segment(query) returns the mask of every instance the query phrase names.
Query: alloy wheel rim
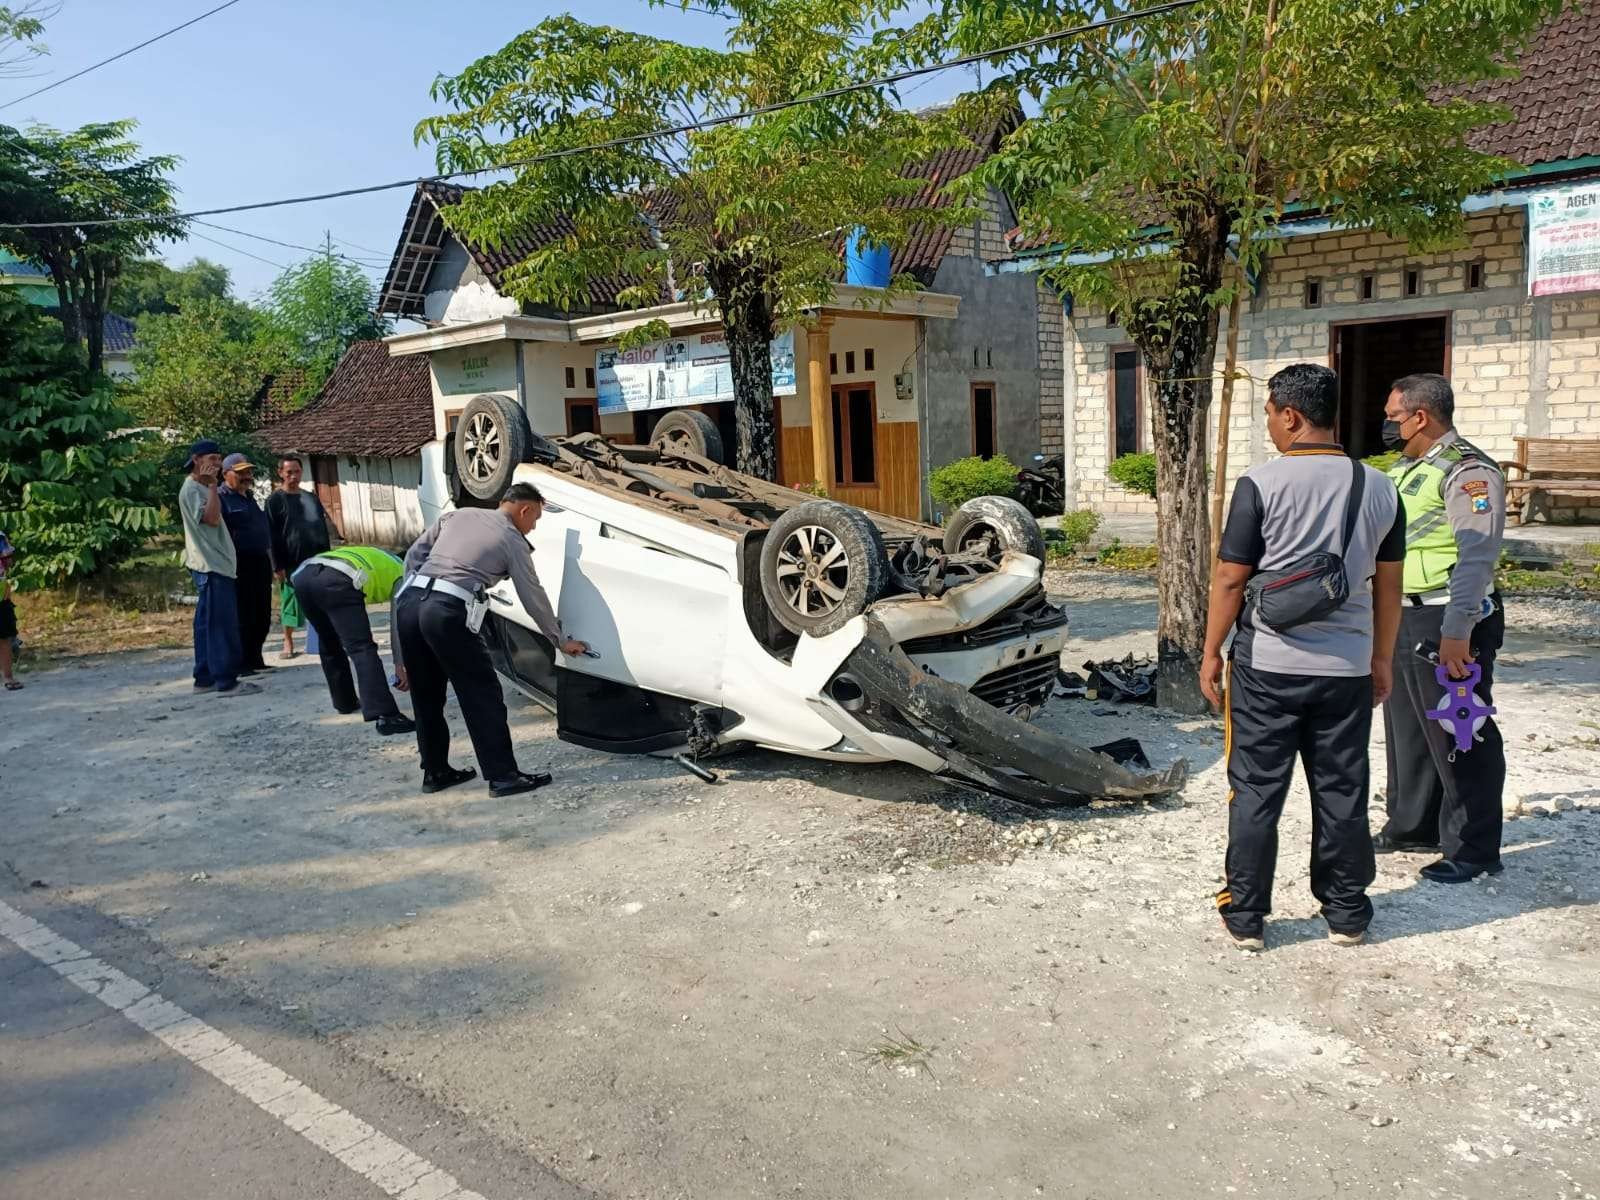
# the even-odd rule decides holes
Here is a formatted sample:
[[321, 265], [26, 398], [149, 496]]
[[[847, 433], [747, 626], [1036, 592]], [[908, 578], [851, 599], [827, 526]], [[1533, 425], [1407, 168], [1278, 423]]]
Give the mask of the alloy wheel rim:
[[806, 618], [820, 618], [835, 612], [845, 601], [850, 579], [850, 560], [844, 545], [832, 532], [822, 526], [804, 525], [790, 532], [780, 547], [777, 560], [776, 578], [779, 591], [785, 603], [796, 613]]

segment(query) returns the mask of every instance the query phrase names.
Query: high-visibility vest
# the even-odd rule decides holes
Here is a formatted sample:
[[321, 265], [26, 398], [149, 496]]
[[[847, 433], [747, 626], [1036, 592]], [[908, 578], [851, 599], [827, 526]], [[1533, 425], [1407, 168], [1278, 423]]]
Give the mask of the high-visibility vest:
[[1403, 591], [1407, 594], [1422, 594], [1445, 588], [1460, 554], [1444, 503], [1449, 478], [1461, 464], [1471, 461], [1499, 470], [1493, 459], [1459, 437], [1448, 444], [1435, 446], [1419, 460], [1402, 458], [1387, 472], [1399, 491], [1406, 515], [1406, 555], [1403, 572]]
[[389, 603], [394, 588], [404, 573], [403, 562], [396, 556], [378, 548], [362, 546], [345, 546], [326, 551], [314, 557], [336, 559], [356, 567], [365, 573], [364, 600], [368, 605]]

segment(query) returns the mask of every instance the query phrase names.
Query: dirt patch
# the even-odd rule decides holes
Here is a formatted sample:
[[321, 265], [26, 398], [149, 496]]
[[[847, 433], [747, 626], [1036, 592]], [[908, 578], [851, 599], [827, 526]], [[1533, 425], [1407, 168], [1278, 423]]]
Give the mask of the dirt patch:
[[[1053, 705], [1043, 723], [1088, 745], [1136, 736], [1158, 767], [1182, 754], [1195, 771], [1182, 800], [1158, 805], [1102, 805], [1040, 818], [903, 768], [822, 764], [757, 752], [719, 762], [724, 782], [710, 786], [659, 760], [620, 759], [562, 744], [542, 712], [513, 701], [512, 728], [523, 767], [553, 769], [557, 783], [532, 795], [494, 802], [479, 788], [420, 795], [414, 747], [331, 713], [316, 664], [302, 658], [271, 673], [263, 696], [234, 702], [191, 696], [182, 652], [87, 659], [31, 679], [25, 718], [0, 722], [0, 818], [11, 875], [115, 916], [166, 952], [206, 963], [218, 986], [255, 996], [504, 1138], [605, 1196], [1105, 1197], [1576, 1196], [1599, 1192], [1600, 980], [1600, 655], [1514, 600], [1499, 701], [1510, 750], [1510, 798], [1527, 814], [1507, 824], [1505, 875], [1458, 889], [1420, 883], [1417, 857], [1380, 858], [1372, 944], [1351, 951], [1330, 946], [1305, 880], [1308, 798], [1297, 782], [1285, 815], [1267, 953], [1244, 955], [1223, 943], [1212, 904], [1225, 840], [1226, 805], [1217, 722], [1082, 702]], [[1153, 652], [1154, 594], [1147, 579], [1079, 571], [1050, 576], [1073, 620], [1067, 662]], [[1382, 788], [1382, 734], [1373, 745], [1374, 786]]]

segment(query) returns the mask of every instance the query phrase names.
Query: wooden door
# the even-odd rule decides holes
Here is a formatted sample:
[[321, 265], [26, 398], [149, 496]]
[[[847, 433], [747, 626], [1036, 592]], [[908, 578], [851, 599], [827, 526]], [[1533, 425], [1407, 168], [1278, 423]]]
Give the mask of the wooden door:
[[331, 518], [341, 539], [345, 537], [345, 529], [338, 475], [337, 459], [332, 456], [311, 456], [311, 471], [316, 495]]

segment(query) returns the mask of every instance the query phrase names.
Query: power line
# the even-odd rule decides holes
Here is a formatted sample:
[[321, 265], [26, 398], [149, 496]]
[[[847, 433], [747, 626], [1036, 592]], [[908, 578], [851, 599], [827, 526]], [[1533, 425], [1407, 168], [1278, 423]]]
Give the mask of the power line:
[[0, 105], [0, 110], [11, 107], [61, 86], [93, 71], [128, 56], [141, 49], [176, 33], [214, 14], [237, 4], [241, 0], [225, 0], [227, 1], [193, 18], [109, 57], [15, 99]]
[[286, 270], [289, 268], [284, 264], [279, 263], [204, 234], [198, 233], [191, 230], [188, 236], [200, 239], [276, 268], [280, 270]]
[[559, 149], [489, 167], [462, 170], [276, 200], [247, 203], [176, 214], [147, 214], [82, 221], [21, 223], [0, 222], [0, 227], [17, 229], [82, 228], [175, 219], [179, 220], [290, 206], [413, 187], [420, 183], [438, 182], [526, 166], [727, 125], [805, 105], [1014, 54], [1087, 33], [1109, 28], [1137, 19], [1162, 15], [1192, 7], [1201, 0], [1171, 0], [1165, 3], [1108, 17], [1012, 44], [829, 89], [801, 97], [643, 133], [627, 135], [597, 143]]
[[[326, 252], [324, 248], [313, 247], [280, 240], [208, 221], [195, 220], [195, 224], [285, 248], [294, 249], [321, 256]], [[367, 260], [363, 260], [335, 252], [332, 256], [366, 269], [379, 270], [379, 265]], [[382, 269], [386, 269], [388, 264], [386, 260], [382, 265]]]

